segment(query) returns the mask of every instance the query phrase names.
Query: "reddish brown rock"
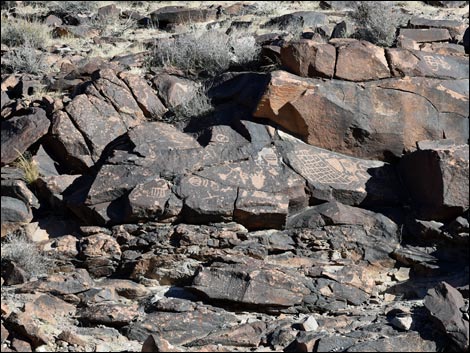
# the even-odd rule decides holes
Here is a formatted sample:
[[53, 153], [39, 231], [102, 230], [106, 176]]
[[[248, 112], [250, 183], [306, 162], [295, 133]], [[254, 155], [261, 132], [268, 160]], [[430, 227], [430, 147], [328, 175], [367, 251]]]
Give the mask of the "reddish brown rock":
[[23, 293], [33, 293], [38, 292], [49, 293], [53, 293], [57, 295], [62, 295], [75, 294], [86, 291], [92, 287], [94, 283], [85, 269], [76, 269], [75, 272], [63, 274], [59, 274], [51, 275], [46, 278], [42, 278], [33, 282], [29, 282], [21, 287], [19, 291]]
[[118, 75], [128, 86], [133, 94], [136, 100], [143, 112], [146, 117], [154, 119], [156, 118], [160, 118], [167, 110], [155, 93], [146, 82], [145, 80], [136, 75], [126, 73], [122, 73]]
[[100, 287], [105, 288], [109, 288], [114, 289], [117, 294], [123, 297], [130, 299], [134, 299], [141, 298], [147, 296], [151, 291], [141, 284], [128, 280], [113, 279], [109, 279], [100, 283]]
[[150, 334], [144, 342], [142, 348], [142, 352], [185, 352], [185, 350], [179, 347], [176, 347], [168, 342], [168, 341], [164, 339], [158, 334]]
[[422, 144], [422, 149], [405, 156], [400, 162], [399, 167], [402, 179], [410, 194], [420, 219], [429, 220], [450, 220], [460, 215], [465, 210], [469, 208], [469, 152], [468, 145], [452, 146], [431, 146], [427, 148]]
[[29, 114], [12, 118], [7, 120], [2, 120], [1, 125], [1, 166], [12, 162], [17, 159], [19, 155], [23, 154], [31, 145], [37, 141], [48, 132], [50, 124], [49, 120], [46, 116], [46, 112], [40, 108], [32, 108]]
[[121, 256], [121, 250], [119, 245], [115, 239], [108, 235], [100, 233], [86, 237], [80, 240], [80, 246], [79, 244], [80, 251], [79, 256], [83, 261], [90, 274], [96, 277], [100, 277], [109, 276], [114, 273], [119, 264]]
[[456, 56], [448, 56], [432, 53], [413, 50], [393, 49], [387, 49], [387, 54], [393, 76], [403, 77], [404, 76], [411, 76], [430, 77], [446, 79], [469, 79], [469, 68], [467, 58]]
[[409, 20], [408, 27], [412, 28], [431, 29], [431, 28], [446, 29], [448, 30], [453, 39], [455, 39], [462, 36], [465, 31], [466, 27], [467, 27], [465, 23], [457, 20], [438, 19], [434, 19], [419, 17], [413, 17]]
[[79, 311], [78, 316], [81, 321], [88, 324], [103, 325], [114, 327], [121, 327], [126, 325], [138, 318], [140, 314], [139, 311], [139, 307], [137, 303], [131, 304], [129, 305], [113, 303], [103, 303], [86, 307]]
[[159, 74], [153, 81], [163, 102], [167, 108], [173, 108], [179, 105], [188, 100], [193, 96], [196, 89], [196, 85], [192, 81], [175, 76], [167, 74]]
[[376, 80], [391, 77], [391, 75], [385, 55], [384, 49], [365, 41], [357, 41], [339, 47], [336, 65], [335, 77], [341, 79], [351, 81], [361, 81]]
[[[335, 81], [323, 81], [298, 77], [281, 71], [271, 73], [271, 79], [262, 97], [254, 114], [257, 117], [270, 119], [303, 140], [318, 147], [359, 157], [383, 159], [389, 154], [400, 156], [404, 150], [414, 149], [417, 141], [429, 139], [441, 139], [444, 131], [461, 142], [468, 140], [468, 88], [465, 88], [465, 80], [452, 81], [446, 80], [424, 80], [417, 78], [398, 80], [386, 80], [374, 81], [363, 84]], [[455, 102], [457, 106], [453, 107], [446, 102]], [[397, 87], [407, 87], [402, 90]]]
[[229, 329], [219, 331], [211, 334], [206, 337], [191, 343], [192, 346], [221, 345], [224, 346], [253, 347], [258, 347], [261, 341], [262, 337], [266, 330], [266, 323], [259, 321], [251, 324], [244, 324], [233, 327]]
[[54, 342], [54, 337], [60, 333], [64, 324], [75, 314], [76, 307], [48, 294], [44, 294], [39, 296], [31, 302], [26, 303], [20, 311], [13, 312], [8, 318], [8, 322], [14, 330], [30, 340], [33, 346], [36, 347], [40, 345]]
[[409, 29], [401, 28], [400, 31], [400, 35], [402, 35], [413, 40], [418, 43], [432, 42], [447, 41], [452, 40], [448, 30], [443, 28], [441, 29], [437, 28], [429, 29]]
[[291, 42], [286, 46], [282, 47], [280, 55], [282, 64], [291, 72], [302, 77], [321, 77], [332, 78], [334, 74], [336, 58], [336, 50], [332, 45], [320, 43], [310, 40], [304, 40], [296, 42]]
[[207, 268], [203, 268], [195, 277], [191, 288], [204, 295], [212, 300], [220, 300], [249, 305], [259, 305], [277, 307], [289, 307], [302, 302], [304, 296], [311, 292], [305, 285], [300, 275], [282, 268], [272, 268], [260, 262], [252, 262], [254, 263], [230, 265], [218, 263], [214, 264]]

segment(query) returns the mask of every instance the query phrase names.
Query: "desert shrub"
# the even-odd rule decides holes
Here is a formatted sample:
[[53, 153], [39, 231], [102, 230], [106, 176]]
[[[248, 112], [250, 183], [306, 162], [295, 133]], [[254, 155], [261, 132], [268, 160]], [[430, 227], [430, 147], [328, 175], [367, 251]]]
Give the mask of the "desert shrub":
[[369, 1], [361, 1], [356, 3], [353, 11], [351, 15], [356, 21], [359, 27], [361, 27], [359, 31], [359, 36], [363, 39], [367, 40], [375, 44], [383, 46], [391, 46], [395, 39], [396, 30], [400, 23], [400, 17], [398, 13], [393, 10], [392, 6], [389, 2]]
[[188, 100], [179, 105], [175, 110], [175, 115], [182, 118], [186, 118], [202, 116], [207, 114], [213, 110], [213, 107], [210, 100], [207, 95], [202, 85], [195, 91], [193, 96]]
[[24, 172], [24, 178], [27, 184], [33, 184], [37, 180], [39, 176], [39, 172], [38, 167], [34, 160], [32, 158], [29, 152], [22, 154], [17, 151], [19, 156], [13, 164], [15, 166], [20, 169]]
[[25, 45], [34, 48], [41, 48], [48, 44], [48, 43], [51, 38], [51, 31], [48, 26], [35, 20], [30, 21], [21, 19], [16, 20], [6, 19], [2, 19], [2, 28], [1, 43], [5, 44], [8, 46], [17, 47]]
[[35, 243], [30, 241], [26, 235], [22, 234], [11, 234], [6, 237], [1, 246], [2, 251], [1, 252], [2, 260], [8, 260], [16, 263], [20, 267], [29, 275], [33, 277], [47, 274], [49, 269], [52, 265], [53, 261], [44, 254]]
[[222, 32], [213, 30], [204, 32], [200, 35], [194, 34], [181, 35], [173, 40], [162, 41], [156, 45], [153, 64], [162, 67], [175, 67], [181, 70], [189, 72], [198, 73], [204, 72], [208, 75], [213, 76], [225, 71], [229, 68], [232, 63], [243, 64], [250, 60], [253, 60], [259, 51], [259, 48], [252, 36], [243, 35], [230, 36]]
[[11, 72], [16, 72], [34, 74], [41, 74], [47, 72], [48, 68], [49, 68], [45, 61], [45, 54], [42, 52], [35, 49], [32, 45], [27, 42], [23, 45], [7, 52], [2, 59], [2, 67]]
[[98, 9], [100, 5], [98, 1], [47, 1], [47, 5], [51, 10], [61, 14], [68, 14], [87, 13], [91, 13]]

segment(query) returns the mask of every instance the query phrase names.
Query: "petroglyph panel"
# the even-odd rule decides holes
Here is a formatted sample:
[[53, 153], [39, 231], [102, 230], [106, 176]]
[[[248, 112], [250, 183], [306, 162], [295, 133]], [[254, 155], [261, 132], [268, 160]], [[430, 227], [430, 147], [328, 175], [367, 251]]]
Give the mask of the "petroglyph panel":
[[158, 216], [163, 214], [167, 202], [171, 195], [171, 191], [169, 183], [163, 179], [156, 179], [151, 181], [137, 185], [129, 195], [129, 202], [131, 210], [131, 214], [138, 217], [143, 217]]

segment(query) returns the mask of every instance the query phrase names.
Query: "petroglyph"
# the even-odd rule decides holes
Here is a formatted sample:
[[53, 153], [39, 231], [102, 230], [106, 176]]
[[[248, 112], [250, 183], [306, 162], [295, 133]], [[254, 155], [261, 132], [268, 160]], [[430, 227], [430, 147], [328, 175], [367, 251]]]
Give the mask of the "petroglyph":
[[230, 141], [229, 137], [223, 134], [216, 134], [214, 138], [215, 141], [221, 143], [228, 143]]
[[305, 178], [314, 183], [343, 185], [351, 187], [361, 187], [371, 177], [367, 172], [367, 166], [358, 163], [351, 159], [343, 158], [324, 152], [316, 152], [305, 149], [301, 149], [291, 154], [291, 162], [294, 168], [298, 170]]
[[446, 61], [439, 57], [436, 57], [427, 55], [422, 57], [431, 70], [435, 72], [439, 70], [439, 66], [440, 67], [446, 70], [450, 70], [451, 68], [450, 64], [446, 62]]
[[208, 188], [211, 190], [215, 191], [219, 191], [221, 186], [217, 183], [213, 181], [195, 176], [191, 176], [188, 181], [192, 186], [197, 187]]

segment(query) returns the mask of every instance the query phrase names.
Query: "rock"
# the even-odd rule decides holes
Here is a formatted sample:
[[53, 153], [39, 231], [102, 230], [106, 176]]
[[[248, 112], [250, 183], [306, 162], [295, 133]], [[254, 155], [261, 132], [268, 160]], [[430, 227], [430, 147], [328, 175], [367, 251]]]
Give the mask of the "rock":
[[4, 327], [3, 322], [1, 325], [0, 323], [1, 335], [1, 340], [0, 344], [4, 345], [3, 344], [7, 339], [9, 335], [9, 334], [8, 330]]
[[361, 81], [376, 80], [391, 77], [391, 75], [385, 55], [384, 49], [365, 41], [357, 41], [345, 45], [339, 46], [335, 70], [335, 77], [345, 80], [352, 81]]
[[413, 318], [410, 316], [402, 316], [404, 317], [399, 316], [395, 316], [390, 322], [393, 326], [401, 330], [408, 331], [409, 331], [413, 323]]
[[2, 222], [9, 223], [29, 223], [33, 218], [31, 210], [24, 202], [18, 199], [6, 196], [1, 196], [1, 218]]
[[145, 81], [141, 78], [139, 76], [126, 73], [120, 73], [118, 76], [127, 84], [134, 96], [136, 100], [143, 112], [146, 117], [152, 119], [161, 118], [167, 110], [155, 93]]
[[51, 27], [56, 27], [61, 26], [63, 22], [62, 21], [59, 17], [56, 16], [51, 14], [52, 15], [47, 16], [47, 17], [44, 21], [45, 24]]
[[104, 6], [98, 8], [98, 16], [102, 18], [117, 17], [119, 16], [121, 10], [118, 8], [117, 8], [115, 4], [112, 4]]
[[288, 211], [289, 201], [288, 196], [284, 194], [275, 194], [259, 191], [251, 191], [239, 189], [233, 216], [235, 221], [244, 225], [249, 229], [258, 229], [262, 228], [279, 229], [284, 227]]
[[317, 321], [316, 320], [313, 316], [308, 316], [304, 321], [300, 323], [300, 329], [307, 332], [315, 331], [317, 330], [319, 326]]
[[317, 343], [319, 339], [319, 335], [312, 332], [306, 332], [300, 331], [297, 336], [295, 340], [291, 343], [292, 347], [293, 348], [294, 348], [296, 352], [313, 352], [314, 348]]
[[426, 29], [410, 29], [400, 28], [400, 35], [403, 35], [419, 43], [431, 42], [448, 41], [452, 39], [448, 30], [444, 28], [438, 29], [440, 28]]
[[461, 45], [450, 43], [427, 43], [423, 45], [422, 44], [421, 49], [422, 51], [426, 51], [442, 55], [465, 55], [465, 50], [463, 46]]
[[[417, 78], [398, 80], [382, 80], [363, 84], [335, 81], [324, 81], [302, 78], [280, 71], [271, 73], [271, 80], [258, 104], [254, 116], [271, 120], [305, 141], [318, 147], [359, 157], [383, 159], [391, 155], [400, 156], [404, 150], [414, 149], [417, 141], [427, 139], [442, 139], [442, 125], [446, 134], [464, 144], [468, 138], [468, 92], [468, 80], [451, 81]], [[452, 102], [454, 108], [450, 108], [447, 102]]]
[[190, 8], [182, 6], [166, 6], [153, 11], [150, 15], [152, 21], [158, 28], [163, 29], [167, 28], [171, 25], [180, 24], [200, 22], [205, 22], [212, 21], [216, 19], [216, 9], [198, 8]]
[[54, 337], [60, 333], [62, 326], [66, 324], [73, 314], [74, 315], [76, 310], [74, 306], [63, 301], [49, 294], [42, 294], [25, 304], [21, 310], [13, 312], [8, 318], [8, 324], [12, 329], [28, 339], [34, 347], [44, 344], [53, 343]]
[[105, 288], [109, 288], [114, 289], [117, 294], [123, 297], [130, 299], [138, 299], [146, 296], [150, 294], [150, 290], [141, 284], [128, 280], [113, 279], [109, 279], [104, 282], [100, 282], [100, 287]]
[[2, 120], [1, 125], [1, 166], [12, 162], [17, 159], [19, 155], [24, 153], [29, 147], [47, 133], [50, 125], [50, 122], [44, 110], [40, 108], [32, 108], [29, 114], [12, 118], [7, 120]]
[[20, 288], [18, 292], [25, 293], [33, 293], [37, 292], [48, 293], [52, 293], [63, 296], [71, 294], [75, 294], [83, 292], [91, 288], [94, 283], [85, 269], [76, 269], [74, 272], [65, 274], [59, 274], [51, 275], [46, 278], [36, 281], [27, 283]]
[[64, 169], [71, 174], [84, 172], [95, 163], [94, 162], [91, 156], [91, 151], [84, 135], [77, 129], [67, 113], [63, 111], [59, 111], [53, 114], [51, 134], [50, 138], [46, 139], [45, 144]]
[[442, 55], [414, 50], [394, 49], [387, 49], [386, 54], [388, 58], [393, 76], [399, 77], [408, 76], [432, 77], [446, 79], [469, 79], [469, 71], [467, 59], [463, 57]]
[[330, 336], [322, 337], [318, 340], [317, 352], [329, 352], [342, 350], [346, 350], [356, 342], [356, 339], [349, 337], [342, 336], [338, 335], [334, 335]]
[[350, 9], [352, 8], [351, 4], [352, 5], [350, 1], [320, 1], [320, 7], [323, 9], [327, 9], [327, 10], [331, 9], [338, 10], [343, 10]]
[[79, 310], [78, 315], [80, 321], [86, 324], [104, 325], [112, 327], [122, 327], [130, 323], [135, 320], [141, 315], [138, 304], [134, 303], [129, 305], [118, 303], [103, 303], [89, 306]]
[[328, 17], [324, 13], [312, 11], [300, 11], [291, 13], [270, 19], [263, 27], [272, 27], [274, 26], [282, 30], [286, 30], [297, 27], [304, 28], [315, 28], [315, 27], [328, 24]]
[[123, 329], [127, 337], [134, 340], [143, 341], [151, 334], [156, 335], [173, 345], [187, 345], [196, 340], [206, 337], [208, 334], [222, 330], [225, 327], [237, 321], [235, 315], [219, 310], [211, 310], [203, 306], [199, 306], [197, 310], [190, 312], [178, 313], [158, 312], [147, 314], [145, 321], [132, 323]]
[[2, 272], [1, 270], [2, 279], [4, 279], [4, 284], [8, 286], [8, 285], [12, 285], [21, 284], [26, 282], [30, 279], [30, 275], [24, 270], [14, 262], [10, 261], [5, 261], [5, 263], [2, 263]]
[[304, 279], [298, 274], [292, 273], [288, 270], [281, 268], [271, 268], [267, 266], [262, 267], [262, 263], [228, 265], [227, 264], [213, 264], [208, 268], [203, 268], [196, 276], [193, 282], [192, 289], [212, 300], [219, 300], [248, 305], [279, 307], [288, 307], [302, 302], [303, 296], [310, 293], [304, 283]]
[[154, 78], [153, 82], [158, 92], [159, 96], [162, 100], [164, 104], [167, 108], [174, 108], [191, 99], [196, 91], [196, 87], [194, 82], [186, 79], [180, 78], [179, 77], [163, 73]]
[[3, 179], [2, 175], [1, 186], [1, 196], [5, 196], [20, 200], [29, 207], [39, 208], [39, 202], [35, 195], [31, 191], [23, 180], [13, 179]]
[[385, 352], [389, 351], [404, 352], [424, 352], [435, 351], [437, 347], [435, 342], [431, 340], [427, 340], [423, 338], [416, 332], [411, 331], [411, 332], [393, 337], [385, 337], [354, 344], [347, 349], [348, 352]]
[[142, 352], [184, 352], [183, 348], [178, 348], [172, 345], [166, 340], [162, 338], [159, 334], [150, 334], [144, 342], [142, 348]]
[[38, 167], [39, 175], [45, 177], [54, 176], [58, 176], [59, 174], [58, 170], [59, 166], [44, 149], [43, 145], [41, 145], [38, 150], [36, 154], [32, 159]]
[[99, 233], [81, 239], [79, 246], [79, 256], [83, 261], [86, 267], [91, 275], [98, 278], [112, 275], [116, 270], [119, 264], [121, 257], [121, 250], [119, 245], [115, 239], [108, 235]]
[[230, 329], [222, 330], [212, 333], [205, 337], [191, 343], [191, 346], [222, 345], [223, 346], [252, 347], [258, 347], [261, 341], [262, 337], [266, 330], [266, 324], [260, 321], [249, 324], [244, 324], [232, 327]]
[[424, 1], [424, 2], [433, 6], [439, 7], [454, 8], [461, 7], [465, 6], [466, 2], [467, 1]]
[[425, 298], [424, 306], [429, 310], [430, 314], [440, 331], [446, 333], [449, 338], [460, 350], [464, 351], [468, 349], [469, 345], [469, 325], [468, 321], [464, 320], [460, 308], [464, 308], [465, 304], [463, 297], [457, 290], [445, 282], [441, 282], [438, 286], [429, 290]]
[[452, 39], [456, 39], [457, 37], [461, 37], [465, 31], [466, 25], [460, 21], [456, 20], [442, 19], [433, 19], [415, 16], [410, 19], [407, 26], [411, 28], [428, 29], [436, 28], [441, 29], [447, 29], [451, 35]]
[[399, 183], [390, 166], [382, 162], [377, 161], [361, 160], [335, 153], [308, 145], [283, 133], [278, 132], [283, 141], [275, 143], [282, 151], [283, 160], [306, 180], [314, 200], [330, 201], [335, 200], [350, 205], [397, 204], [400, 199]]
[[[399, 169], [402, 179], [409, 192], [420, 219], [427, 220], [449, 220], [456, 217], [469, 207], [468, 193], [469, 189], [468, 175], [469, 171], [469, 158], [468, 145], [457, 146], [425, 149], [417, 151], [405, 156], [400, 162]], [[430, 194], [429, 190], [434, 190]]]
[[280, 54], [282, 64], [291, 72], [302, 77], [319, 77], [332, 78], [334, 74], [336, 58], [336, 50], [332, 45], [319, 43], [309, 40], [303, 40], [296, 42], [292, 42], [287, 45], [282, 47]]

